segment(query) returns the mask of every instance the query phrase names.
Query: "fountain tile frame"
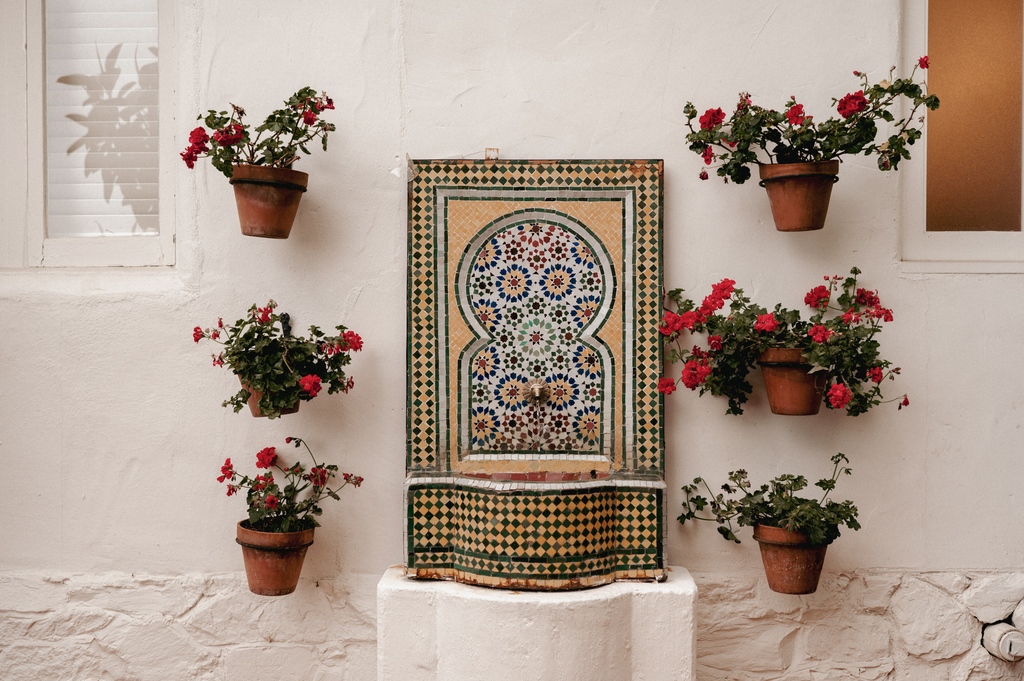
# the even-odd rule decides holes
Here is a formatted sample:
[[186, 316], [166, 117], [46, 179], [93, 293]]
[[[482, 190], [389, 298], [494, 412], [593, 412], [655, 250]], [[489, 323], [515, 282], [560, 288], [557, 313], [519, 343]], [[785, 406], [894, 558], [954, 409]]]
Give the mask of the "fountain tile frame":
[[[409, 227], [408, 297], [407, 522], [404, 529], [408, 575], [514, 588], [563, 589], [599, 585], [616, 579], [664, 579], [664, 449], [661, 400], [656, 388], [662, 365], [660, 334], [662, 280], [661, 280], [662, 160], [533, 161], [411, 160], [409, 169], [408, 227]], [[558, 454], [539, 464], [545, 471], [577, 470], [566, 482], [519, 482], [487, 475], [468, 477], [459, 472], [457, 453], [441, 426], [448, 393], [439, 374], [448, 370], [440, 345], [439, 325], [447, 329], [447, 312], [439, 313], [438, 239], [445, 240], [448, 226], [438, 205], [444, 195], [457, 193], [462, 201], [479, 195], [480, 200], [524, 201], [523, 211], [537, 206], [539, 192], [550, 201], [586, 201], [600, 198], [622, 201], [624, 239], [632, 237], [622, 256], [632, 260], [621, 264], [633, 276], [633, 380], [625, 377], [632, 431], [607, 470], [578, 475], [578, 467], [565, 467]]]

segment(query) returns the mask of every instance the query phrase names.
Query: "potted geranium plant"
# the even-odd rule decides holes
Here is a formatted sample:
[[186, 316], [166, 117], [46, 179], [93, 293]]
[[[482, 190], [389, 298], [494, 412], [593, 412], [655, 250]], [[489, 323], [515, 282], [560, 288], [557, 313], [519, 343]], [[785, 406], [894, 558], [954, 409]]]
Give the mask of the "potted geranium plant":
[[224, 401], [223, 406], [232, 406], [237, 414], [247, 403], [253, 416], [273, 418], [298, 411], [300, 401], [312, 401], [326, 386], [328, 394], [350, 391], [354, 384], [353, 379], [347, 376], [344, 369], [351, 361], [351, 352], [362, 350], [363, 342], [360, 336], [342, 325], [336, 326], [337, 335], [327, 335], [318, 326], [309, 326], [309, 337], [291, 335], [288, 315], [275, 313], [277, 305], [272, 299], [265, 307], [251, 306], [246, 316], [227, 326], [220, 318], [215, 326], [207, 328], [196, 326], [192, 332], [195, 343], [208, 339], [223, 346], [223, 350], [213, 355], [213, 366], [227, 366], [238, 376], [242, 387], [235, 395]]
[[[745, 469], [729, 472], [729, 483], [721, 485], [723, 492], [716, 495], [703, 478], [697, 477], [692, 483], [681, 488], [686, 496], [683, 513], [677, 519], [682, 525], [691, 520], [715, 521], [719, 533], [728, 540], [740, 543], [734, 532], [732, 521], [741, 527], [754, 527], [753, 537], [759, 544], [769, 586], [773, 591], [790, 594], [813, 593], [817, 587], [827, 547], [840, 536], [840, 526], [859, 531], [858, 511], [851, 501], [836, 502], [828, 498], [840, 475], [851, 475], [848, 458], [841, 452], [831, 458], [834, 467], [831, 475], [814, 484], [824, 492], [820, 499], [799, 498], [795, 493], [808, 487], [806, 477], [787, 474], [780, 475], [757, 488], [752, 487]], [[709, 496], [698, 495], [698, 486], [703, 486]], [[710, 511], [710, 517], [697, 515], [706, 509]]]
[[[287, 437], [285, 443], [305, 447], [314, 465], [307, 470], [299, 461], [285, 465], [274, 447], [263, 448], [256, 455], [256, 468], [267, 471], [252, 478], [236, 472], [230, 458], [226, 458], [217, 481], [227, 485], [227, 497], [247, 490], [248, 517], [236, 525], [236, 542], [241, 545], [250, 590], [260, 595], [277, 596], [291, 593], [296, 589], [307, 547], [313, 543], [314, 528], [320, 527], [316, 518], [323, 513], [319, 503], [326, 497], [339, 500], [338, 491], [348, 485], [359, 487], [364, 478], [348, 473], [340, 473], [340, 486], [331, 482], [339, 477], [339, 466], [318, 462], [309, 447], [301, 438]], [[276, 478], [274, 468], [283, 476], [283, 480]]]
[[[805, 112], [803, 105], [791, 96], [782, 110], [766, 109], [753, 103], [748, 92], [740, 93], [738, 105], [728, 117], [721, 108], [711, 107], [701, 116], [689, 101], [683, 110], [690, 130], [686, 137], [690, 149], [702, 157], [706, 165], [718, 163], [717, 174], [740, 185], [751, 177], [751, 164], [757, 164], [762, 185], [767, 189], [776, 226], [779, 231], [809, 231], [823, 228], [833, 182], [838, 180], [839, 160], [843, 155], [876, 155], [879, 170], [896, 170], [901, 160], [911, 158], [908, 147], [923, 136], [920, 126], [925, 119], [917, 114], [921, 107], [934, 110], [939, 107], [938, 97], [927, 93], [925, 81], [915, 82], [916, 71], [928, 69], [929, 62], [927, 56], [920, 58], [909, 78], [894, 78], [895, 66], [887, 79], [871, 84], [866, 73], [853, 71], [861, 81], [861, 88], [832, 101], [838, 115], [819, 122]], [[891, 133], [882, 143], [876, 143], [879, 121], [890, 124]], [[897, 120], [894, 112], [904, 97], [912, 104], [907, 115]], [[708, 179], [707, 170], [701, 170], [700, 179]]]
[[[662, 377], [658, 391], [670, 395], [680, 383], [692, 390], [728, 398], [727, 414], [740, 414], [753, 388], [747, 378], [756, 361], [761, 365], [772, 413], [788, 415], [812, 415], [818, 413], [823, 395], [828, 409], [843, 409], [854, 417], [882, 403], [881, 384], [901, 371], [879, 355], [877, 336], [883, 324], [893, 320], [892, 309], [883, 307], [876, 291], [858, 287], [857, 276], [861, 271], [854, 266], [847, 278], [825, 276], [826, 285], [817, 285], [806, 294], [803, 301], [815, 312], [805, 321], [798, 312], [776, 305], [772, 311], [751, 302], [730, 278], [717, 283], [699, 305], [684, 297], [682, 288], [667, 293], [677, 310], [666, 310], [661, 325], [667, 363], [684, 362], [680, 377]], [[688, 349], [683, 342], [684, 334], [707, 333], [707, 349], [694, 345]], [[899, 401], [899, 409], [910, 404], [906, 394]]]
[[328, 133], [336, 130], [335, 125], [324, 120], [321, 116], [324, 112], [335, 108], [332, 99], [325, 93], [318, 94], [312, 87], [303, 87], [286, 100], [284, 108], [273, 111], [263, 123], [253, 129], [244, 119], [246, 111], [231, 103], [231, 112], [210, 110], [205, 116], [200, 115], [203, 125], [192, 129], [189, 138], [189, 145], [180, 155], [190, 170], [199, 158], [208, 157], [214, 167], [229, 178], [234, 190], [242, 231], [244, 235], [271, 238], [288, 238], [302, 194], [306, 191], [309, 174], [291, 169], [301, 153], [310, 154], [309, 146], [319, 140], [323, 150], [327, 149]]

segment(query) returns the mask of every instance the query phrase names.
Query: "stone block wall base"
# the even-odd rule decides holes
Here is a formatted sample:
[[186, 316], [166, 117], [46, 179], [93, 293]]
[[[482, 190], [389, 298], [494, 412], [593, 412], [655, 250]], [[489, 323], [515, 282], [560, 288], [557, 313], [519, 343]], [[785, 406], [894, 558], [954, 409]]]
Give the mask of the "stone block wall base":
[[408, 579], [400, 566], [387, 570], [377, 587], [378, 681], [465, 681], [472, 678], [493, 681], [570, 681], [582, 678], [591, 681], [694, 681], [696, 585], [686, 568], [670, 567], [667, 581], [660, 583], [619, 582], [583, 591], [567, 592], [534, 592], [491, 589], [455, 583]]

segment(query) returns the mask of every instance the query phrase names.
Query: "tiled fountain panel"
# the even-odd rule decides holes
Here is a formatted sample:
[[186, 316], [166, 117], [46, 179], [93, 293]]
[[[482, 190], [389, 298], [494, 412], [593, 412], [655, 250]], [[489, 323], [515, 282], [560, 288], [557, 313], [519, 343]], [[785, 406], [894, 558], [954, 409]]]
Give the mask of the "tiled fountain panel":
[[519, 588], [572, 588], [605, 583], [618, 578], [662, 578], [663, 459], [659, 375], [661, 161], [421, 161], [412, 163], [409, 204], [409, 348], [407, 573], [413, 575]]

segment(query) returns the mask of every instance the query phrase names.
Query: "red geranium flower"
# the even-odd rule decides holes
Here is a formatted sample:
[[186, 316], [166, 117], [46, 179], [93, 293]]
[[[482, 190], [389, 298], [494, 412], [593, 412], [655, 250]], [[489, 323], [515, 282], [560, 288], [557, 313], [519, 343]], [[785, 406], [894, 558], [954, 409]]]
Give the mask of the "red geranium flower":
[[277, 455], [274, 447], [268, 447], [258, 451], [257, 456], [256, 467], [266, 469], [271, 467], [277, 462]]
[[704, 180], [705, 180], [709, 179], [708, 172], [707, 174], [706, 170], [702, 170], [699, 175], [699, 179]]
[[312, 125], [316, 122], [317, 118], [317, 114], [311, 110], [307, 110], [302, 113], [303, 121], [307, 126]]
[[830, 338], [833, 333], [831, 330], [824, 326], [819, 324], [812, 327], [808, 333], [812, 340], [817, 343], [824, 343]]
[[708, 337], [708, 344], [710, 349], [716, 351], [722, 349], [722, 340], [721, 336], [717, 335], [712, 335]]
[[848, 94], [838, 101], [837, 108], [838, 113], [844, 118], [848, 118], [859, 112], [866, 110], [868, 105], [867, 99], [864, 96], [863, 90], [860, 90], [855, 93]]
[[299, 386], [312, 397], [316, 397], [322, 388], [321, 383], [321, 377], [312, 374], [301, 377], [299, 381]]
[[773, 313], [769, 313], [764, 315], [758, 315], [757, 320], [754, 325], [754, 330], [761, 332], [773, 332], [777, 330], [779, 325], [778, 322]]
[[[192, 130], [189, 136], [189, 143], [194, 147], [205, 147], [210, 138], [204, 127], [199, 126]], [[206, 149], [202, 149], [204, 152]]]
[[926, 55], [919, 58], [918, 63], [919, 68], [924, 69], [929, 69], [929, 57]]
[[814, 288], [805, 295], [804, 301], [807, 306], [817, 309], [822, 310], [827, 308], [830, 298], [830, 292], [828, 288], [820, 284]]
[[837, 383], [832, 385], [827, 394], [827, 398], [832, 408], [839, 409], [843, 408], [849, 403], [853, 396], [852, 391], [843, 384]]
[[714, 152], [712, 147], [709, 145], [707, 145], [702, 153], [702, 156], [706, 165], [710, 165], [714, 160]]
[[858, 288], [855, 295], [857, 303], [862, 306], [869, 307], [880, 306], [880, 301], [876, 292], [862, 288]]
[[271, 494], [265, 498], [265, 505], [267, 509], [272, 510], [276, 509], [278, 507], [279, 501], [276, 496]]
[[235, 474], [230, 458], [227, 458], [221, 468], [221, 475], [217, 479], [218, 482], [223, 482], [227, 479], [233, 481]]
[[876, 366], [868, 369], [867, 374], [868, 379], [877, 384], [881, 383], [884, 378], [884, 373], [881, 367]]
[[227, 147], [236, 144], [242, 140], [244, 136], [244, 131], [241, 125], [237, 123], [231, 123], [223, 129], [214, 132], [213, 139], [220, 147]]
[[193, 339], [196, 344], [204, 337], [204, 333], [201, 327], [195, 326], [193, 333]]
[[326, 485], [328, 476], [325, 468], [316, 466], [309, 470], [309, 472], [306, 477], [309, 482], [316, 488], [321, 488]]
[[667, 395], [673, 393], [677, 389], [676, 380], [670, 377], [662, 377], [659, 382], [658, 389], [659, 392]]
[[349, 330], [344, 332], [343, 339], [347, 345], [349, 350], [354, 351], [360, 351], [363, 346], [363, 342], [360, 336], [354, 331]]
[[712, 371], [706, 362], [691, 359], [684, 364], [681, 378], [684, 385], [689, 389], [694, 390], [702, 384], [703, 384]]
[[705, 130], [713, 128], [725, 121], [724, 111], [720, 108], [709, 108], [699, 119], [700, 127]]
[[794, 126], [798, 126], [803, 124], [805, 119], [804, 108], [802, 104], [796, 104], [785, 112], [785, 115], [790, 124]]

